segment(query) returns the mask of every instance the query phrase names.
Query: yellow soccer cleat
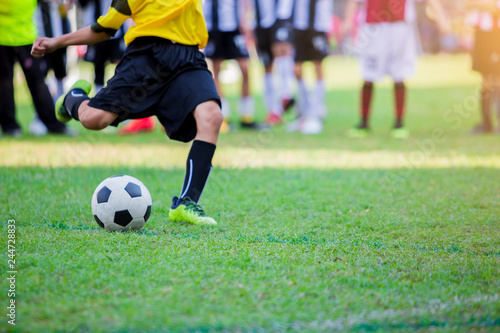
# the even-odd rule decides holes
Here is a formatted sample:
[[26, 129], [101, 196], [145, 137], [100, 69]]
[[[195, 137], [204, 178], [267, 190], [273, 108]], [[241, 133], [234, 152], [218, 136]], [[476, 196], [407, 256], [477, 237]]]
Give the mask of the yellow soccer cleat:
[[408, 129], [404, 127], [401, 127], [397, 128], [393, 128], [391, 131], [391, 136], [393, 139], [404, 140], [408, 139], [410, 134]]
[[72, 94], [81, 94], [83, 97], [83, 94], [87, 95], [90, 93], [92, 86], [88, 81], [84, 80], [78, 80], [69, 90], [67, 93], [59, 97], [56, 102], [55, 107], [55, 114], [57, 119], [61, 122], [67, 122], [73, 118], [69, 112], [64, 105], [64, 101], [67, 95], [71, 93]]
[[182, 198], [174, 197], [172, 201], [173, 201], [171, 208], [169, 212], [169, 217], [170, 221], [175, 222], [186, 222], [198, 225], [215, 225], [218, 223], [212, 218], [207, 216], [204, 212], [200, 205], [194, 202], [191, 198], [187, 197]]
[[368, 137], [370, 133], [369, 128], [365, 127], [354, 127], [349, 130], [348, 135], [352, 138], [364, 138]]

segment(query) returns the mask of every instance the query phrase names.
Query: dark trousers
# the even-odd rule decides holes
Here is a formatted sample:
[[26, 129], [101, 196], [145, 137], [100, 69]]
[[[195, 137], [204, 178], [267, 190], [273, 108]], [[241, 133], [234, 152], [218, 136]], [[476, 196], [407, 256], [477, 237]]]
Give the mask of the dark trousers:
[[41, 68], [41, 59], [35, 58], [30, 55], [32, 45], [14, 47], [6, 46], [0, 46], [0, 125], [3, 131], [7, 131], [21, 129], [15, 118], [15, 107], [13, 77], [14, 71], [14, 65], [16, 60], [20, 63], [26, 79], [33, 101], [33, 103], [40, 119], [46, 126], [49, 132], [56, 133], [60, 133], [64, 131], [65, 125], [56, 120], [54, 109], [54, 104], [48, 88], [45, 83]]

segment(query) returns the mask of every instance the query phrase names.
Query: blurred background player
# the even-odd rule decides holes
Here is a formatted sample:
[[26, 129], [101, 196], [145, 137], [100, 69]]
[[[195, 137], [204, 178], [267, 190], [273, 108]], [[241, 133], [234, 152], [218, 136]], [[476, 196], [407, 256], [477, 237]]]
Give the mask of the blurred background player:
[[[293, 14], [293, 18], [295, 54], [295, 75], [298, 81], [298, 119], [288, 125], [287, 129], [290, 131], [299, 130], [304, 134], [317, 134], [323, 131], [323, 120], [326, 116], [327, 111], [325, 97], [325, 86], [323, 78], [322, 60], [329, 55], [329, 43], [327, 37], [333, 13], [333, 0], [295, 0], [295, 4]], [[316, 78], [315, 84], [312, 91], [309, 91], [303, 78], [302, 73], [302, 67], [305, 61], [311, 61], [314, 66]]]
[[37, 0], [5, 0], [0, 2], [0, 123], [3, 133], [8, 136], [16, 137], [22, 135], [21, 128], [16, 120], [16, 108], [14, 96], [14, 66], [17, 60], [20, 64], [33, 100], [34, 106], [38, 116], [50, 133], [69, 135], [76, 135], [75, 131], [66, 127], [63, 123], [57, 121], [53, 112], [54, 104], [52, 97], [44, 80], [45, 76], [42, 71], [43, 61], [30, 55], [32, 44], [36, 37], [37, 33], [34, 17], [37, 4]]
[[221, 132], [225, 132], [229, 131], [229, 120], [231, 113], [229, 102], [225, 99], [222, 91], [219, 77], [223, 61], [228, 60], [236, 60], [241, 71], [242, 77], [242, 84], [239, 105], [240, 124], [242, 128], [259, 129], [261, 126], [254, 121], [255, 106], [254, 100], [250, 94], [248, 67], [248, 61], [249, 55], [245, 36], [248, 32], [243, 16], [244, 14], [241, 0], [206, 0], [203, 4], [203, 9], [207, 27], [209, 34], [209, 39], [204, 52], [207, 58], [211, 59], [214, 79], [218, 93], [221, 97], [222, 111], [224, 118], [223, 124], [221, 128]]
[[[124, 53], [126, 46], [123, 38], [127, 30], [128, 25], [127, 21], [117, 32], [115, 36], [107, 40], [94, 45], [88, 46], [85, 56], [85, 60], [93, 63], [94, 67], [94, 81], [96, 93], [104, 87], [106, 79], [106, 68], [108, 64], [117, 64], [120, 60]], [[82, 21], [84, 26], [90, 25], [98, 19], [102, 15], [106, 14], [111, 4], [111, 0], [79, 0], [82, 10]], [[119, 128], [118, 133], [122, 135], [153, 131], [156, 123], [154, 117], [148, 117], [146, 118], [130, 120], [123, 126]]]
[[[68, 11], [72, 5], [72, 1], [42, 0], [37, 2], [36, 19], [39, 37], [56, 37], [71, 31], [70, 24], [68, 17]], [[67, 69], [66, 54], [67, 48], [62, 48], [47, 56], [42, 63], [42, 71], [47, 79], [50, 70], [52, 70], [55, 89], [51, 93], [54, 101], [64, 93], [64, 80], [67, 75]], [[47, 129], [37, 115], [29, 126], [29, 131], [34, 135], [46, 135]], [[51, 81], [49, 81], [47, 86], [51, 87]]]
[[496, 100], [499, 112], [498, 129], [500, 133], [500, 1], [494, 0], [468, 0], [466, 3], [466, 9], [472, 12], [467, 17], [476, 28], [475, 33], [475, 40], [472, 55], [472, 66], [473, 70], [479, 72], [482, 76], [481, 97], [481, 114], [482, 122], [472, 130], [472, 134], [484, 134], [494, 132], [494, 127], [491, 112], [493, 102]]
[[[424, 0], [349, 0], [346, 10], [345, 20], [342, 28], [344, 36], [351, 31], [358, 8], [362, 5], [361, 18], [362, 22], [358, 39], [363, 41], [359, 44], [361, 72], [364, 82], [361, 95], [361, 123], [349, 131], [351, 137], [366, 137], [369, 133], [369, 119], [374, 83], [387, 75], [391, 76], [394, 82], [395, 114], [395, 123], [390, 135], [394, 138], [401, 139], [407, 139], [410, 133], [404, 125], [406, 94], [405, 80], [414, 73], [417, 58], [416, 13], [415, 3]], [[443, 11], [437, 0], [429, 0], [428, 2], [444, 21]], [[440, 25], [444, 30], [443, 20]]]
[[[260, 58], [264, 65], [265, 70], [264, 85], [264, 103], [268, 114], [267, 119], [268, 124], [273, 125], [281, 124], [282, 120], [283, 112], [287, 110], [293, 106], [295, 102], [293, 98], [293, 86], [295, 81], [294, 72], [294, 61], [293, 56], [294, 52], [292, 42], [292, 26], [291, 17], [293, 9], [294, 0], [245, 0], [248, 8], [253, 8], [255, 19], [255, 35], [257, 51]], [[276, 85], [279, 81], [278, 90]], [[273, 73], [273, 68], [275, 71], [276, 76]]]

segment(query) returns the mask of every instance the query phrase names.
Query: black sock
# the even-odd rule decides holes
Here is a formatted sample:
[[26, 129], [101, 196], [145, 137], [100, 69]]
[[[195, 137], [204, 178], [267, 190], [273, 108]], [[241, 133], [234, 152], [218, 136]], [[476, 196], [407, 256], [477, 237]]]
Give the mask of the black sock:
[[212, 168], [211, 162], [217, 145], [203, 141], [195, 140], [192, 145], [190, 152], [187, 159], [186, 172], [184, 183], [180, 196], [180, 198], [188, 197], [197, 203], [202, 193]]
[[80, 105], [83, 101], [88, 100], [90, 99], [85, 92], [85, 91], [79, 88], [74, 88], [76, 89], [73, 89], [67, 94], [63, 103], [66, 108], [70, 114], [75, 120], [79, 120], [78, 113], [78, 109]]
[[403, 120], [401, 119], [396, 119], [395, 122], [394, 128], [402, 128], [403, 126]]

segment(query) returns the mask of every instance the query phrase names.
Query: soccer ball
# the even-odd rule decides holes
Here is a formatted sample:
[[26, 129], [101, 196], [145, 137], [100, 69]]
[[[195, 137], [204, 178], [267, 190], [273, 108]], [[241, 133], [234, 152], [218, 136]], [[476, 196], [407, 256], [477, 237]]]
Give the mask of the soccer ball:
[[138, 230], [142, 228], [150, 216], [152, 205], [152, 201], [151, 196], [148, 190], [142, 182], [135, 178], [127, 175], [120, 175], [107, 178], [98, 185], [93, 194], [91, 204], [93, 215], [99, 226], [108, 230], [113, 231]]

